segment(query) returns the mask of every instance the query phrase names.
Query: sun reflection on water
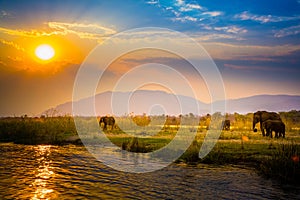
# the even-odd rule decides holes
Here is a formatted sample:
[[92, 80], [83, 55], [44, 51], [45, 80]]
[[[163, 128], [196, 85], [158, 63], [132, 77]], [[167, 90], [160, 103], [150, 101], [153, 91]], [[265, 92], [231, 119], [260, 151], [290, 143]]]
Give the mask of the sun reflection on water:
[[51, 153], [51, 145], [37, 145], [39, 146], [34, 147], [38, 164], [39, 164], [35, 172], [35, 177], [34, 182], [30, 185], [35, 189], [34, 194], [31, 200], [35, 200], [44, 199], [46, 200], [51, 198], [55, 198], [54, 190], [50, 188], [49, 187], [49, 183], [48, 185], [49, 180], [55, 176], [55, 174], [52, 170], [53, 167], [51, 165], [52, 161], [49, 157]]

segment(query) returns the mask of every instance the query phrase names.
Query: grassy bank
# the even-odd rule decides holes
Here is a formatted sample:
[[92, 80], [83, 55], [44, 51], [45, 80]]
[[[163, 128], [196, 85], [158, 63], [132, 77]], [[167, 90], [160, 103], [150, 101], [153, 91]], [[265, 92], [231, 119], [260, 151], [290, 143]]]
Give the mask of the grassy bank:
[[[296, 131], [287, 133], [287, 138], [283, 139], [271, 139], [249, 131], [226, 131], [222, 132], [221, 136], [217, 143], [209, 154], [202, 159], [199, 158], [199, 152], [205, 136], [205, 131], [197, 133], [197, 134], [195, 139], [187, 150], [176, 162], [179, 163], [185, 163], [189, 165], [195, 165], [202, 163], [216, 165], [224, 165], [229, 164], [250, 166], [256, 169], [258, 173], [265, 177], [275, 179], [284, 183], [299, 184], [300, 172], [300, 165], [299, 161], [300, 155], [300, 134]], [[168, 144], [171, 140], [170, 138], [159, 136], [152, 138], [120, 137], [110, 134], [109, 137], [111, 141], [125, 150], [135, 152], [141, 152], [143, 153], [156, 150]]]
[[58, 145], [66, 143], [78, 142], [79, 137], [77, 135], [76, 128], [72, 117], [62, 117], [40, 118], [14, 117], [16, 118], [2, 118], [0, 121], [0, 142], [12, 142], [22, 144], [51, 144]]
[[[286, 138], [274, 139], [266, 137], [262, 137], [260, 133], [253, 133], [250, 129], [236, 128], [229, 131], [223, 131], [217, 143], [209, 154], [201, 160], [198, 155], [207, 131], [205, 127], [195, 127], [193, 128], [185, 128], [187, 133], [197, 133], [194, 141], [188, 149], [176, 162], [186, 163], [190, 165], [195, 165], [199, 163], [203, 163], [216, 165], [233, 164], [245, 165], [253, 167], [263, 176], [277, 179], [285, 183], [299, 183], [300, 173], [300, 165], [299, 161], [300, 153], [300, 130], [289, 130], [286, 134]], [[73, 144], [82, 144], [77, 134], [73, 118], [69, 117], [37, 118], [24, 118], [4, 118], [0, 120], [0, 142], [11, 142], [25, 144], [52, 144], [56, 145]], [[157, 150], [167, 145], [173, 139], [177, 132], [178, 127], [164, 127], [156, 135], [149, 137], [136, 137], [127, 134], [118, 129], [113, 131], [109, 130], [105, 132], [107, 137], [115, 144], [127, 151], [145, 153]], [[89, 139], [92, 141], [101, 128], [93, 126], [94, 118], [83, 118], [78, 122], [86, 127], [86, 132], [91, 132], [95, 135]], [[132, 133], [137, 132], [132, 129]], [[91, 136], [87, 134], [87, 137]]]

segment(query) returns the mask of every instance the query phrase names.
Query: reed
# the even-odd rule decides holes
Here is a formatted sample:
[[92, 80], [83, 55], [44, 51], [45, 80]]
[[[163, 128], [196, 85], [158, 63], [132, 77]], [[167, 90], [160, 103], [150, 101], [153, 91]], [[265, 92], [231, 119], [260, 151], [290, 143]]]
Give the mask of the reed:
[[20, 118], [6, 118], [0, 120], [0, 138], [2, 142], [11, 142], [23, 144], [61, 144], [65, 142], [68, 137], [76, 135], [76, 130], [74, 122], [71, 117], [62, 117], [40, 118], [32, 118], [22, 117]]
[[300, 165], [299, 161], [300, 155], [300, 146], [293, 143], [285, 143], [278, 145], [276, 149], [273, 152], [272, 156], [266, 157], [261, 163], [258, 168], [259, 173], [267, 177], [273, 178], [278, 180], [282, 182], [283, 183], [298, 183], [299, 185], [300, 175]]

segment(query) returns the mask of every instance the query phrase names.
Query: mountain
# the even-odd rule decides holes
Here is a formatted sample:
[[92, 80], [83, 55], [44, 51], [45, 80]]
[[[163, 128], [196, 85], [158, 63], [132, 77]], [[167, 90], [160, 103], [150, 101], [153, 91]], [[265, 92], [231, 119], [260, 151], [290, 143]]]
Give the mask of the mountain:
[[[106, 92], [95, 95], [95, 98], [91, 97], [74, 102], [74, 115], [83, 116], [105, 115], [110, 114], [119, 116], [133, 112], [135, 114], [141, 114], [145, 113], [149, 115], [161, 115], [159, 114], [172, 115], [187, 114], [191, 113], [196, 114], [205, 114], [210, 113], [211, 104], [206, 104], [191, 97], [180, 95], [175, 96], [175, 95], [161, 91], [139, 90], [133, 93], [129, 92]], [[237, 112], [240, 113], [245, 113], [254, 112], [258, 110], [264, 110], [277, 112], [295, 110], [300, 110], [300, 96], [282, 95], [257, 95], [254, 96], [236, 99], [229, 99], [226, 103], [226, 112], [231, 113]], [[72, 102], [67, 102], [46, 111], [43, 113], [53, 113], [53, 111], [61, 115], [72, 113]], [[218, 101], [213, 103], [213, 105], [219, 105], [223, 102]], [[95, 105], [95, 113], [93, 106], [91, 105]], [[95, 104], [92, 103], [95, 99]]]
[[241, 113], [245, 113], [254, 112], [258, 110], [263, 110], [277, 112], [295, 110], [300, 110], [300, 96], [284, 95], [258, 95], [254, 96], [236, 99], [231, 99], [227, 101], [227, 112], [231, 113], [236, 112]]

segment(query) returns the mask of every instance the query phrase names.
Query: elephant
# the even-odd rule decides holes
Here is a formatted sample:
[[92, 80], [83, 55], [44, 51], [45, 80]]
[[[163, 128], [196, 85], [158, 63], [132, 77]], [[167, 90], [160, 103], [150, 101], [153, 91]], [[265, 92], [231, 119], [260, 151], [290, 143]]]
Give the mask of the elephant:
[[103, 129], [103, 130], [107, 130], [107, 127], [108, 125], [112, 127], [111, 128], [112, 131], [115, 125], [115, 119], [113, 117], [109, 116], [103, 116], [105, 117], [101, 117], [99, 121], [99, 123], [100, 127], [102, 123], [104, 124]]
[[253, 118], [253, 131], [255, 132], [258, 130], [254, 128], [256, 127], [255, 126], [259, 121], [260, 123], [260, 128], [262, 132], [262, 135], [265, 136], [265, 134], [263, 126], [262, 127], [263, 122], [270, 119], [271, 120], [277, 120], [282, 121], [279, 114], [274, 112], [260, 111], [258, 111], [254, 113]]
[[223, 126], [223, 130], [230, 130], [230, 120], [225, 120], [222, 122]]
[[262, 123], [263, 129], [265, 129], [267, 134], [266, 133], [267, 137], [269, 134], [272, 139], [272, 134], [273, 130], [275, 133], [275, 138], [281, 137], [281, 135], [284, 139], [285, 137], [285, 124], [280, 120], [267, 120]]

